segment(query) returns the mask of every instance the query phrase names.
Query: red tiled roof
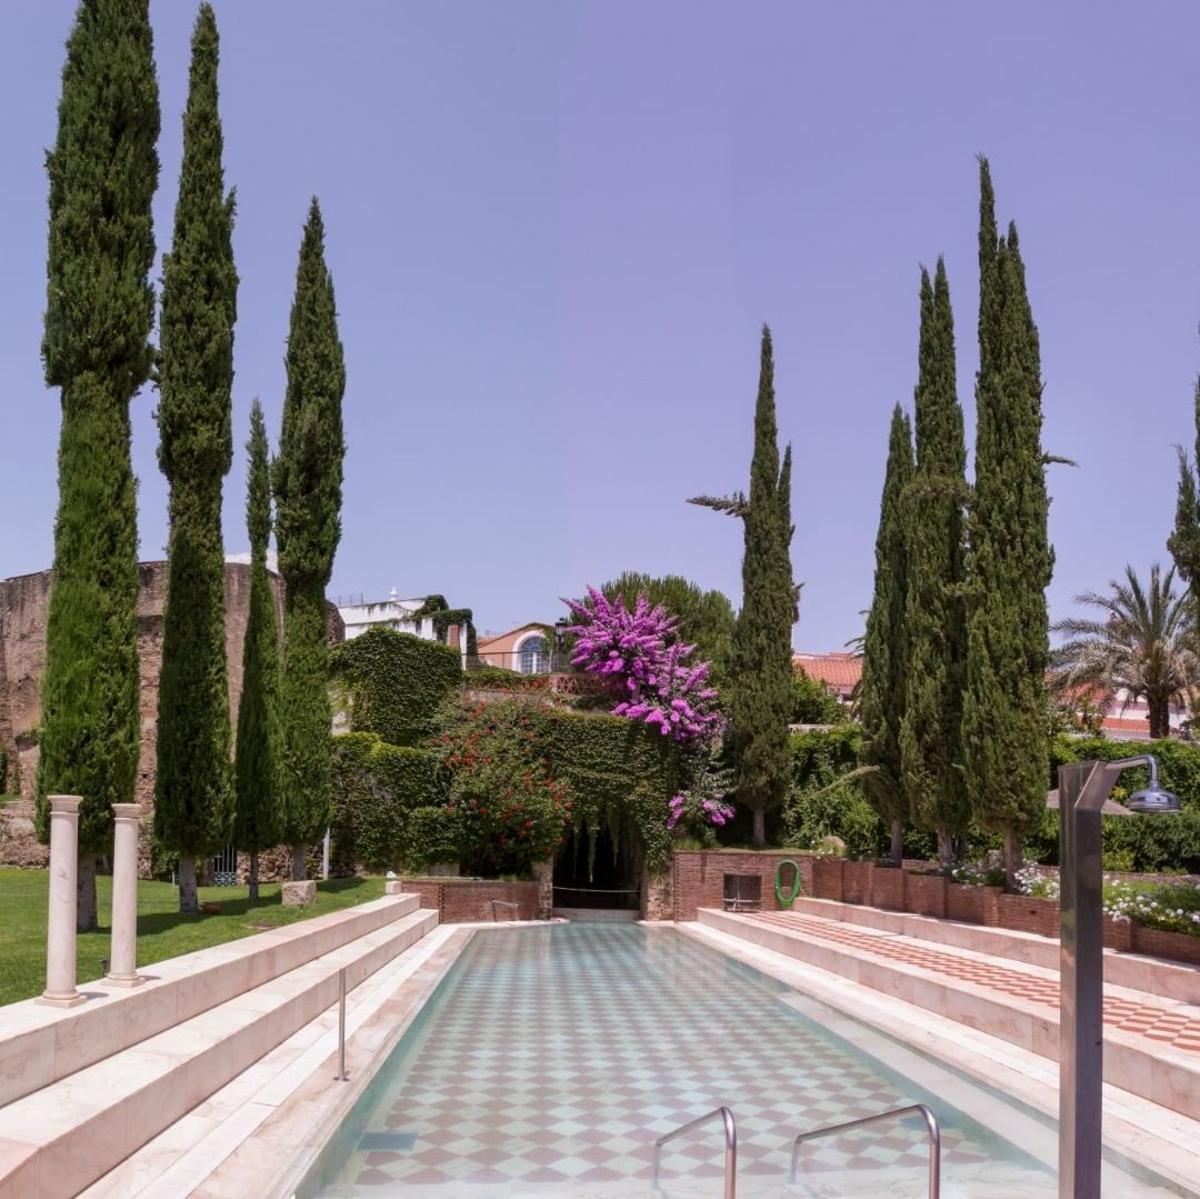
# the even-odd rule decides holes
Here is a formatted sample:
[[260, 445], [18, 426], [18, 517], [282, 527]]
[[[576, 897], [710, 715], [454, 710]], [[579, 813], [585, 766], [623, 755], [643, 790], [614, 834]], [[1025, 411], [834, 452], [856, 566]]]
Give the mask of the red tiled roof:
[[1150, 728], [1148, 719], [1132, 717], [1108, 716], [1103, 718], [1101, 728], [1103, 733], [1110, 736], [1115, 736], [1119, 739], [1150, 739]]
[[793, 654], [793, 666], [803, 670], [810, 678], [824, 683], [839, 692], [847, 692], [857, 685], [862, 676], [862, 661], [860, 657], [846, 652], [821, 654], [799, 653]]

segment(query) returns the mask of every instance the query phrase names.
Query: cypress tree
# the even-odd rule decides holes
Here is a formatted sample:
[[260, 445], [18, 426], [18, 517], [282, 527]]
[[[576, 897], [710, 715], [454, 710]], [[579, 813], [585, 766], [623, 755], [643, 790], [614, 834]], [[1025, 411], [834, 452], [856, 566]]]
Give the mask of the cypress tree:
[[743, 599], [735, 627], [730, 670], [730, 721], [737, 768], [737, 800], [752, 811], [754, 844], [765, 845], [765, 812], [783, 804], [790, 778], [791, 766], [788, 726], [793, 698], [791, 629], [795, 619], [795, 589], [792, 580], [790, 545], [792, 531], [790, 508], [791, 449], [787, 446], [781, 465], [778, 453], [772, 341], [769, 328], [763, 325], [756, 415], [749, 500], [741, 492], [727, 499], [700, 497], [690, 501], [744, 520]]
[[901, 500], [913, 476], [912, 424], [898, 404], [893, 409], [875, 552], [874, 592], [865, 630], [860, 708], [864, 732], [863, 763], [875, 769], [864, 778], [868, 798], [891, 831], [891, 859], [898, 866], [902, 859], [902, 828], [909, 815], [901, 773], [900, 733], [906, 698], [907, 644], [905, 617], [908, 582], [908, 562]]
[[266, 427], [258, 400], [252, 405], [246, 511], [247, 528], [251, 549], [251, 573], [248, 621], [244, 637], [242, 691], [239, 705], [236, 750], [236, 813], [233, 844], [250, 855], [249, 899], [258, 900], [258, 852], [279, 843], [279, 811], [278, 770], [279, 738], [277, 696], [278, 682], [278, 633], [274, 593], [266, 564], [271, 525], [270, 476]]
[[970, 824], [970, 808], [961, 769], [960, 732], [966, 649], [965, 616], [963, 606], [963, 507], [966, 497], [963, 415], [957, 399], [953, 319], [944, 261], [939, 258], [932, 286], [927, 272], [922, 270], [920, 292], [919, 378], [915, 393], [916, 464], [914, 477], [903, 498], [908, 567], [905, 625], [907, 640], [906, 698], [900, 736], [903, 781], [911, 813], [922, 826], [937, 832], [939, 857], [944, 868], [953, 861], [953, 838]]
[[1047, 534], [1048, 501], [1041, 444], [1041, 392], [1040, 354], [1015, 227], [1010, 224], [1007, 238], [997, 237], [987, 160], [981, 160], [980, 298], [980, 369], [977, 378], [976, 476], [969, 521], [968, 655], [963, 714], [964, 763], [968, 792], [977, 820], [986, 828], [1004, 833], [1006, 868], [1011, 879], [1019, 864], [1021, 840], [1044, 811], [1049, 749], [1045, 729], [1045, 673], [1048, 662], [1048, 623], [1044, 591], [1052, 575], [1053, 557]]
[[158, 177], [159, 104], [147, 0], [82, 0], [67, 45], [55, 145], [47, 156], [49, 187], [48, 287], [42, 350], [47, 384], [62, 389], [58, 503], [52, 591], [48, 616], [38, 780], [39, 831], [47, 835], [47, 794], [71, 793], [83, 796], [79, 826], [78, 925], [83, 931], [96, 925], [95, 860], [111, 838], [112, 804], [134, 801], [138, 758], [139, 692], [136, 613], [138, 588], [135, 482], [130, 457], [130, 401], [151, 372], [154, 295], [148, 276], [154, 254], [151, 204]]
[[287, 386], [279, 451], [274, 472], [277, 547], [286, 590], [280, 708], [283, 755], [281, 784], [283, 837], [293, 848], [293, 877], [303, 879], [306, 846], [323, 833], [330, 811], [331, 710], [328, 696], [325, 593], [339, 539], [344, 447], [341, 406], [345, 383], [343, 351], [338, 335], [333, 283], [324, 259], [324, 229], [318, 202], [314, 197], [303, 234], [286, 356]]
[[1196, 474], [1200, 469], [1200, 377], [1194, 387], [1195, 456], [1191, 459], [1182, 447], [1178, 448], [1179, 480], [1175, 524], [1167, 543], [1178, 573], [1189, 585], [1189, 601], [1194, 627], [1200, 630], [1200, 488]]
[[237, 280], [232, 251], [233, 197], [226, 194], [221, 159], [223, 139], [218, 108], [218, 33], [212, 8], [202, 3], [193, 33], [188, 97], [183, 122], [183, 155], [171, 253], [164, 259], [158, 423], [160, 433], [159, 464], [170, 485], [168, 579], [158, 708], [155, 833], [162, 845], [179, 853], [180, 912], [197, 913], [196, 858], [216, 848], [228, 834], [233, 812], [230, 759], [230, 721], [225, 640], [224, 559], [221, 523], [222, 481], [231, 463], [231, 397]]

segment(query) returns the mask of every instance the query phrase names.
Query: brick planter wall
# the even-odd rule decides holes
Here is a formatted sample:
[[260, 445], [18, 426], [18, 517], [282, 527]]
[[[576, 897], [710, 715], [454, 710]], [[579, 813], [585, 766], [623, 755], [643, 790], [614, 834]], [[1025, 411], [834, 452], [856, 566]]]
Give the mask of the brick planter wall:
[[1188, 963], [1200, 966], [1200, 937], [1136, 925], [1132, 926], [1132, 948], [1136, 952]]
[[952, 919], [979, 924], [984, 924], [984, 888], [959, 884], [947, 881], [946, 890], [946, 916]]
[[915, 914], [944, 918], [947, 914], [947, 880], [945, 876], [932, 874], [908, 873], [904, 886], [904, 906], [906, 910]]
[[873, 906], [889, 910], [905, 911], [905, 901], [906, 873], [902, 868], [886, 867], [877, 865], [872, 874], [872, 886], [871, 901]]
[[422, 908], [437, 909], [441, 923], [493, 921], [492, 899], [517, 904], [517, 909], [496, 906], [495, 920], [536, 920], [539, 914], [539, 881], [506, 882], [493, 880], [431, 878], [401, 879], [402, 892], [419, 894]]
[[1059, 909], [1057, 900], [1007, 894], [997, 889], [998, 926], [1017, 931], [1023, 931], [1056, 938], [1059, 931]]
[[724, 850], [675, 850], [672, 855], [671, 889], [674, 900], [674, 919], [678, 921], [694, 921], [699, 908], [722, 908], [724, 895], [723, 882], [725, 873], [758, 874], [762, 879], [762, 906], [764, 910], [780, 910], [775, 894], [775, 874], [780, 861], [795, 861], [800, 868], [802, 884], [801, 894], [814, 895], [813, 876], [814, 857], [794, 851], [769, 851], [765, 852]]
[[874, 862], [845, 860], [842, 869], [842, 889], [844, 902], [858, 904], [870, 904], [872, 895], [872, 879], [875, 868]]
[[834, 857], [815, 857], [813, 861], [813, 881], [812, 894], [818, 898], [842, 901], [844, 897], [843, 892], [843, 859]]
[[1104, 914], [1102, 918], [1103, 924], [1103, 943], [1106, 948], [1124, 952], [1131, 952], [1133, 947], [1133, 924], [1129, 921], [1118, 921]]

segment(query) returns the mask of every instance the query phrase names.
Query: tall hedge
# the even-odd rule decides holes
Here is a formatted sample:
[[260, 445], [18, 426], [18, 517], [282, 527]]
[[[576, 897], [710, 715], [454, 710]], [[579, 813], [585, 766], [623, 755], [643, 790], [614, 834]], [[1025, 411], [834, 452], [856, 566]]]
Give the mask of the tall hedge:
[[80, 794], [77, 923], [82, 930], [96, 925], [95, 861], [111, 837], [112, 804], [134, 801], [140, 724], [136, 610], [138, 586], [135, 482], [131, 462], [129, 403], [151, 373], [154, 294], [149, 275], [155, 254], [151, 204], [158, 180], [159, 101], [147, 0], [82, 0], [67, 44], [55, 144], [46, 159], [49, 182], [47, 297], [42, 348], [46, 384], [62, 391], [52, 592], [47, 621], [46, 664], [42, 684], [42, 731], [37, 790], [39, 834], [47, 836], [47, 794]]
[[[330, 825], [333, 864], [339, 872], [351, 872], [358, 864], [377, 871], [406, 866], [420, 868], [429, 862], [445, 860], [449, 845], [428, 843], [433, 831], [427, 814], [430, 809], [441, 812], [447, 800], [446, 778], [433, 751], [388, 744], [375, 733], [359, 732], [334, 736], [332, 756], [333, 808]], [[443, 841], [450, 816], [443, 812], [441, 819]]]
[[331, 672], [353, 732], [370, 732], [395, 745], [417, 745], [431, 734], [438, 708], [462, 680], [460, 652], [442, 644], [378, 625], [337, 647], [331, 655]]

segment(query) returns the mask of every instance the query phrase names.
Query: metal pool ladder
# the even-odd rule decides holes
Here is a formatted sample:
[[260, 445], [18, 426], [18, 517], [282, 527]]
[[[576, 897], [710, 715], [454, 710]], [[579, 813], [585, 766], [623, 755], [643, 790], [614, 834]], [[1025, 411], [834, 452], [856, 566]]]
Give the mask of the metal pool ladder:
[[662, 1150], [668, 1142], [702, 1125], [718, 1115], [723, 1120], [725, 1144], [723, 1199], [735, 1199], [737, 1145], [736, 1122], [732, 1109], [722, 1105], [660, 1137], [654, 1142], [653, 1161], [653, 1186], [658, 1188]]
[[[788, 1180], [789, 1184], [796, 1182], [798, 1158], [801, 1145], [807, 1141], [844, 1132], [859, 1127], [918, 1113], [923, 1117], [927, 1128], [929, 1149], [929, 1174], [928, 1193], [929, 1199], [940, 1199], [940, 1131], [937, 1119], [931, 1110], [923, 1104], [915, 1104], [855, 1120], [801, 1133], [793, 1140]], [[732, 1196], [732, 1191], [727, 1180], [726, 1196]], [[656, 1156], [656, 1176], [657, 1180], [657, 1160]]]

